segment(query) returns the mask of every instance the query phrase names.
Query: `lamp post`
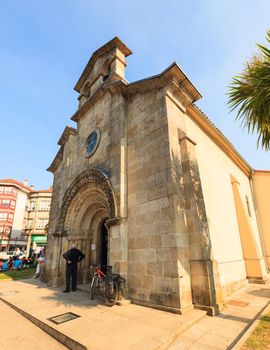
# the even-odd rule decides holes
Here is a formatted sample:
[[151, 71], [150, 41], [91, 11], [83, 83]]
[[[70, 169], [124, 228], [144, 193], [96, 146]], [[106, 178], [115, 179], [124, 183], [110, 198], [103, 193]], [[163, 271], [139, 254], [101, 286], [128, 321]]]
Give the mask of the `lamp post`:
[[29, 228], [28, 235], [27, 243], [26, 252], [26, 257], [29, 257], [31, 243], [32, 233], [31, 235], [32, 228]]
[[15, 237], [15, 250], [14, 250], [16, 254], [17, 243], [18, 239], [18, 237]]

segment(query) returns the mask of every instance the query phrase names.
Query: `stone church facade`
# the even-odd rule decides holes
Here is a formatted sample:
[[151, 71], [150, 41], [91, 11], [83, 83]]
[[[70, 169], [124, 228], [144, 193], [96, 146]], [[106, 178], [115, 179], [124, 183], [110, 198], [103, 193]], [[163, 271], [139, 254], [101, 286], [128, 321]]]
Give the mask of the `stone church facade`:
[[[270, 263], [270, 243], [259, 223], [258, 211], [255, 207], [255, 197], [262, 198], [260, 175], [257, 182], [253, 183], [254, 171], [239, 154], [222, 134], [196, 106], [195, 102], [202, 96], [175, 62], [160, 74], [130, 84], [125, 80], [126, 57], [132, 53], [119, 38], [115, 38], [93, 53], [75, 87], [79, 95], [79, 108], [71, 119], [77, 123], [77, 128], [66, 127], [59, 141], [60, 149], [48, 170], [54, 174], [53, 193], [48, 238], [45, 280], [53, 285], [62, 285], [64, 280], [65, 264], [62, 254], [73, 242], [87, 255], [79, 269], [79, 281], [86, 284], [90, 279], [90, 264], [109, 264], [127, 280], [128, 296], [132, 302], [180, 313], [195, 307], [207, 310], [209, 314], [215, 314], [222, 306], [223, 298], [250, 280], [263, 283], [267, 280]], [[265, 172], [266, 183], [269, 188], [269, 173]]]

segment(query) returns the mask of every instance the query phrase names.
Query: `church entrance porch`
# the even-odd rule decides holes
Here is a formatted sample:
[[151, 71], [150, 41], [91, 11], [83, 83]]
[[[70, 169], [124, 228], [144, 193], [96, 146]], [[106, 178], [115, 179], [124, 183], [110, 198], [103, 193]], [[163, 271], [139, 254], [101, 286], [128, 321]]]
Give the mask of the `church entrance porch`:
[[114, 218], [116, 212], [113, 192], [107, 177], [101, 172], [97, 170], [90, 170], [82, 173], [75, 179], [67, 191], [64, 197], [54, 237], [54, 247], [52, 261], [56, 262], [53, 270], [49, 271], [51, 284], [56, 285], [62, 284], [65, 276], [65, 262], [62, 256], [64, 252], [70, 248], [71, 244], [75, 244], [85, 255], [85, 259], [79, 264], [78, 273], [78, 283], [85, 283], [90, 281], [90, 266], [95, 264], [106, 265], [110, 263], [109, 231], [107, 227], [106, 222]]

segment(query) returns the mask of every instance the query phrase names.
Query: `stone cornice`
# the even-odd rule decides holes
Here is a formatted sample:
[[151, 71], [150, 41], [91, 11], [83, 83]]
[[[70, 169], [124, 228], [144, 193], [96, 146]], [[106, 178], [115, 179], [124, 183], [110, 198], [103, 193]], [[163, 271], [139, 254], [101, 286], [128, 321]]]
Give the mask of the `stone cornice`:
[[129, 93], [142, 92], [156, 88], [160, 88], [169, 83], [167, 82], [175, 81], [178, 85], [185, 93], [190, 98], [192, 102], [194, 102], [200, 99], [201, 95], [194, 85], [191, 82], [178, 65], [175, 62], [172, 64], [161, 73], [138, 81], [136, 81], [127, 85], [127, 89]]
[[112, 226], [120, 225], [120, 224], [125, 222], [126, 220], [125, 218], [119, 217], [113, 217], [115, 218], [108, 219], [106, 220], [105, 225], [108, 228]]
[[47, 171], [54, 173], [57, 168], [63, 157], [63, 146], [62, 146], [57, 153], [57, 154], [51, 164], [47, 169]]
[[76, 135], [77, 132], [76, 129], [69, 126], [66, 126], [58, 142], [58, 145], [62, 146], [61, 147], [57, 153], [54, 159], [51, 164], [47, 170], [48, 171], [54, 173], [62, 159], [63, 158], [64, 146], [70, 135]]
[[118, 92], [122, 92], [122, 85], [126, 86], [126, 82], [123, 80], [117, 80], [119, 81], [114, 81], [108, 84], [103, 85], [85, 102], [71, 118], [72, 121], [78, 122], [79, 120], [85, 113], [87, 111], [107, 92], [114, 93], [118, 91]]
[[70, 135], [76, 135], [76, 129], [69, 126], [66, 126], [58, 142], [58, 145], [63, 146], [65, 145], [63, 144], [65, 144], [67, 140]]
[[174, 63], [171, 65], [161, 73], [157, 75], [146, 78], [129, 84], [126, 80], [120, 79], [103, 85], [90, 97], [88, 101], [83, 104], [79, 109], [71, 118], [73, 121], [78, 122], [81, 116], [83, 116], [86, 111], [98, 101], [101, 96], [103, 96], [106, 90], [112, 93], [122, 93], [125, 97], [137, 93], [143, 93], [155, 89], [162, 88], [168, 84], [173, 82], [177, 86], [176, 91], [178, 88], [178, 95], [182, 93], [182, 97], [185, 96], [185, 100], [187, 100], [191, 103], [196, 101], [201, 98], [201, 95], [176, 63]]

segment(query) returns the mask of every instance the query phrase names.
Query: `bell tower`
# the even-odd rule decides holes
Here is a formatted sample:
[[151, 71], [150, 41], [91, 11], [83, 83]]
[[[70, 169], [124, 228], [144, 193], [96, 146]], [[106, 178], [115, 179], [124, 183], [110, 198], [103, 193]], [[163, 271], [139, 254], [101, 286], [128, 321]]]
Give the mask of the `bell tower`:
[[84, 70], [77, 83], [74, 88], [79, 94], [79, 107], [81, 107], [103, 84], [119, 80], [125, 80], [126, 57], [133, 53], [131, 51], [118, 37], [116, 37], [110, 41], [93, 53]]

